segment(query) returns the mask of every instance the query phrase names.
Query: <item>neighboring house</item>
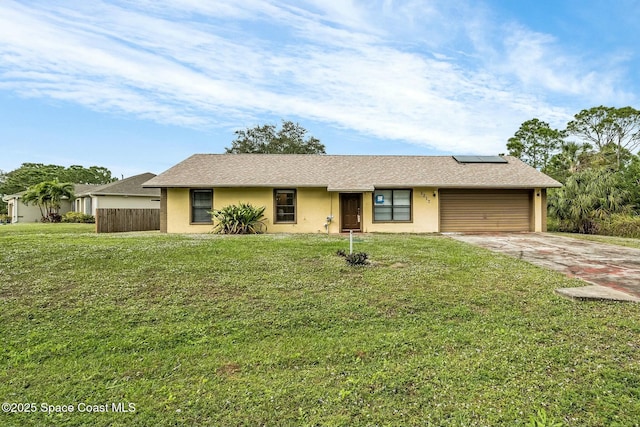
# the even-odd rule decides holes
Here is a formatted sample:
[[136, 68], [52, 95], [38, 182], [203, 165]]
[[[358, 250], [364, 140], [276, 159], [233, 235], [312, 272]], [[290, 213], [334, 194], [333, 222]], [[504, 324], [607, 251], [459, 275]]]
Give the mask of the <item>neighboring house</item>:
[[[3, 196], [3, 201], [7, 203], [8, 214], [11, 223], [26, 222], [39, 222], [42, 216], [39, 207], [36, 205], [27, 205], [22, 202], [22, 197], [25, 193], [25, 191], [14, 194]], [[60, 211], [70, 210], [70, 203], [64, 202], [62, 204]]]
[[95, 216], [98, 208], [122, 208], [139, 209], [160, 208], [160, 190], [152, 188], [143, 188], [142, 184], [156, 176], [154, 173], [144, 173], [107, 184], [95, 186], [79, 192], [75, 193], [74, 211]]
[[[152, 173], [145, 173], [107, 184], [74, 184], [74, 200], [63, 200], [59, 212], [60, 216], [70, 211], [80, 212], [95, 216], [97, 208], [132, 208], [136, 209], [145, 208], [160, 209], [160, 190], [152, 188], [143, 188], [141, 184], [157, 176]], [[21, 192], [16, 194], [4, 196], [3, 200], [8, 203], [8, 213], [12, 223], [25, 222], [40, 222], [41, 214], [37, 205], [25, 205], [21, 199], [25, 192]]]
[[[31, 204], [27, 205], [22, 202], [22, 198], [26, 191], [25, 191], [14, 194], [4, 196], [3, 199], [8, 205], [8, 216], [10, 217], [11, 223], [17, 223], [40, 222], [42, 217], [41, 212], [38, 206]], [[72, 201], [67, 199], [68, 200], [62, 200], [60, 209], [57, 211], [61, 216], [72, 210]], [[87, 184], [74, 184], [74, 194], [76, 194], [87, 189], [96, 186]]]
[[267, 232], [336, 233], [349, 231], [366, 232], [405, 232], [409, 233], [475, 231], [546, 231], [546, 189], [562, 185], [514, 157], [486, 156], [397, 156], [355, 155], [196, 154], [145, 183], [144, 187], [161, 189], [161, 231], [172, 233], [204, 233], [212, 230], [210, 211], [241, 202], [265, 207]]

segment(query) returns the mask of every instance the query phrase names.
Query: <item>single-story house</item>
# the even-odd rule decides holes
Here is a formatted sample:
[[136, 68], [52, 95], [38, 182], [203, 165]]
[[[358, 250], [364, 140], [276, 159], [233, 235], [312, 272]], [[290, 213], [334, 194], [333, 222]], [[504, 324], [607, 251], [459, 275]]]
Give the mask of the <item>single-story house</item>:
[[546, 189], [562, 185], [513, 156], [430, 156], [235, 154], [195, 154], [145, 183], [144, 187], [161, 189], [161, 231], [171, 233], [207, 233], [213, 228], [210, 211], [241, 202], [265, 207], [267, 232], [336, 233], [349, 231], [364, 232], [405, 232], [409, 233], [444, 232], [546, 231]]
[[[23, 191], [18, 193], [4, 196], [3, 199], [8, 205], [8, 215], [10, 218], [11, 223], [17, 223], [40, 222], [42, 217], [40, 209], [37, 205], [23, 203], [22, 198], [26, 191]], [[58, 213], [61, 215], [73, 210], [73, 201], [68, 199], [61, 200], [61, 205]], [[85, 184], [74, 184], [74, 194], [85, 191], [96, 186], [97, 185]]]
[[155, 188], [143, 188], [142, 184], [157, 176], [152, 173], [144, 173], [103, 185], [93, 186], [83, 191], [75, 192], [74, 211], [95, 216], [97, 209], [102, 208], [160, 209], [160, 190]]
[[[69, 211], [73, 211], [95, 216], [97, 208], [160, 209], [160, 190], [156, 188], [143, 188], [142, 184], [155, 177], [154, 173], [144, 173], [106, 184], [74, 184], [74, 200], [62, 200], [59, 214], [63, 215]], [[12, 223], [25, 222], [39, 222], [41, 218], [40, 209], [35, 205], [25, 205], [21, 200], [25, 191], [16, 194], [3, 196], [3, 200], [8, 203], [8, 213]]]

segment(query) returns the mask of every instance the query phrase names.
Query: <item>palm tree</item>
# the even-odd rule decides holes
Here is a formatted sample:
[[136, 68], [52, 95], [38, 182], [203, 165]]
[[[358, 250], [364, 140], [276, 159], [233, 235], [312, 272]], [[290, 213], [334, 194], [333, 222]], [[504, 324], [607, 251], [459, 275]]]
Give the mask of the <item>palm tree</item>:
[[24, 204], [33, 204], [39, 207], [43, 221], [53, 221], [57, 216], [63, 199], [72, 199], [74, 196], [74, 186], [70, 183], [60, 183], [56, 180], [52, 181], [44, 181], [29, 188], [22, 197]]
[[605, 220], [615, 213], [627, 214], [632, 210], [629, 204], [630, 192], [624, 188], [621, 174], [605, 169], [586, 169], [570, 176], [563, 187], [550, 192], [548, 203], [549, 215], [559, 220], [563, 230], [588, 234], [597, 232], [599, 221]]

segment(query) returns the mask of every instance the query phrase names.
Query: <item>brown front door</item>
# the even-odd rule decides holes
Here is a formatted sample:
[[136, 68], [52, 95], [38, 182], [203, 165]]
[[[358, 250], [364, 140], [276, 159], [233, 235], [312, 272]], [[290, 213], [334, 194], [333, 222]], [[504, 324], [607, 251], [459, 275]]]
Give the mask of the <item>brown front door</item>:
[[362, 217], [361, 213], [362, 199], [362, 194], [358, 193], [343, 193], [340, 198], [341, 204], [341, 227], [342, 231], [347, 231], [351, 230], [356, 231], [361, 231], [361, 223]]

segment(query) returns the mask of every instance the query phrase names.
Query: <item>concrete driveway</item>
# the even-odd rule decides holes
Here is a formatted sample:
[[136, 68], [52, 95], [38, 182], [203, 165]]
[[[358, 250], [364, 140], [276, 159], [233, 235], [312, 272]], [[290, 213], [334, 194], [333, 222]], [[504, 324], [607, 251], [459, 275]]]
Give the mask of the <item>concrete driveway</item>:
[[576, 277], [588, 282], [590, 286], [557, 290], [560, 294], [577, 299], [605, 299], [640, 302], [640, 249], [612, 245], [543, 233], [503, 233], [499, 234], [451, 234], [449, 237], [522, 259], [536, 265], [559, 271], [571, 277]]

